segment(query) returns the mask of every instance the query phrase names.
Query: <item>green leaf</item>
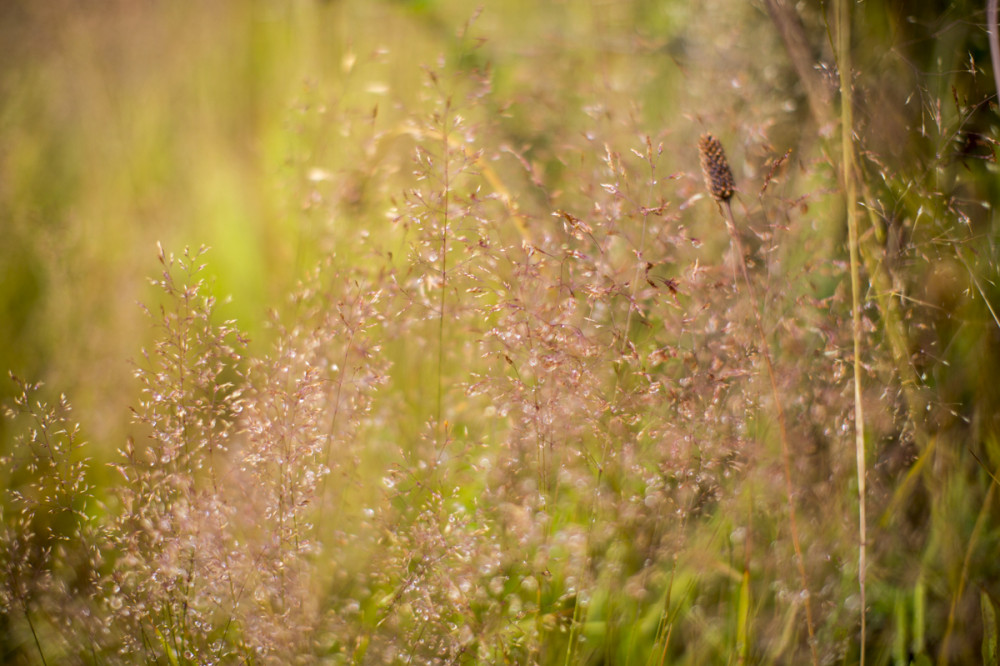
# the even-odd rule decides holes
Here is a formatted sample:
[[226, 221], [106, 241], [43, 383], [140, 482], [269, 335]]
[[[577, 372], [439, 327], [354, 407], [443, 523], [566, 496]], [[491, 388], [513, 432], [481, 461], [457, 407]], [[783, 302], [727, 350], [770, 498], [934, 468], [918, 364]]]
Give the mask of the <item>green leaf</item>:
[[175, 650], [171, 647], [158, 627], [154, 627], [155, 634], [164, 650], [166, 656], [171, 666], [179, 666], [179, 662]]
[[981, 591], [981, 603], [983, 619], [982, 662], [985, 666], [1000, 666], [1000, 649], [998, 649], [998, 627], [996, 606], [986, 591]]

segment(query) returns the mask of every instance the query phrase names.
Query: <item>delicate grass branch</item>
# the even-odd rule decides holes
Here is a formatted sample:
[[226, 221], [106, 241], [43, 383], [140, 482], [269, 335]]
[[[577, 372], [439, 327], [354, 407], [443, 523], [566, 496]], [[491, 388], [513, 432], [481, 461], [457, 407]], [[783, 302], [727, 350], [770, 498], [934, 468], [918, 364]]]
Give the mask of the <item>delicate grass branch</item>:
[[447, 263], [450, 197], [451, 193], [449, 133], [448, 123], [451, 101], [448, 97], [445, 102], [445, 109], [441, 119], [442, 167], [443, 168], [441, 225], [440, 294], [438, 328], [438, 361], [437, 386], [436, 427], [440, 430], [443, 442], [446, 437], [442, 419], [443, 401], [444, 351], [444, 330], [447, 283]]
[[737, 260], [750, 298], [756, 327], [761, 341], [761, 353], [764, 359], [779, 425], [784, 474], [789, 513], [789, 526], [801, 584], [805, 597], [806, 618], [810, 649], [813, 665], [819, 665], [819, 658], [816, 643], [815, 624], [797, 521], [794, 494], [794, 486], [791, 473], [791, 453], [787, 430], [787, 423], [767, 336], [760, 313], [760, 304], [748, 272], [742, 245], [740, 240], [731, 206], [731, 199], [735, 191], [734, 179], [720, 142], [709, 133], [701, 137], [699, 144], [701, 163], [709, 192], [719, 203], [725, 212], [724, 216], [729, 233], [738, 256]]

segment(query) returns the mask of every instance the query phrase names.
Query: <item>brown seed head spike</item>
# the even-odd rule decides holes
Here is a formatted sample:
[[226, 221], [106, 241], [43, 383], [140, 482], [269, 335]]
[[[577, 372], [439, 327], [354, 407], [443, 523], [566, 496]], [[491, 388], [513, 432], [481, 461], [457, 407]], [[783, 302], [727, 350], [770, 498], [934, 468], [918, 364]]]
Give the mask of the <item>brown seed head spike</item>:
[[707, 133], [701, 136], [699, 142], [700, 160], [707, 187], [712, 197], [719, 201], [728, 201], [733, 195], [735, 188], [735, 184], [733, 176], [722, 146], [718, 139]]

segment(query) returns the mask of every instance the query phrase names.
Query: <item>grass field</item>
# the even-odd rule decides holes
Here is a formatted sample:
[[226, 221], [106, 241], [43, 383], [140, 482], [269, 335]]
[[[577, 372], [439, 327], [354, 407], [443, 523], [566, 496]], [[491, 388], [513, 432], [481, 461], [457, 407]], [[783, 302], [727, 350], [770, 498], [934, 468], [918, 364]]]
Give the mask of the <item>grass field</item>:
[[158, 663], [864, 664], [1000, 664], [1000, 382], [997, 101], [984, 6], [964, 1], [919, 3], [704, 0], [467, 3], [459, 0], [225, 0], [210, 4], [43, 1], [0, 4], [0, 365], [12, 372], [0, 385], [0, 662], [14, 664]]

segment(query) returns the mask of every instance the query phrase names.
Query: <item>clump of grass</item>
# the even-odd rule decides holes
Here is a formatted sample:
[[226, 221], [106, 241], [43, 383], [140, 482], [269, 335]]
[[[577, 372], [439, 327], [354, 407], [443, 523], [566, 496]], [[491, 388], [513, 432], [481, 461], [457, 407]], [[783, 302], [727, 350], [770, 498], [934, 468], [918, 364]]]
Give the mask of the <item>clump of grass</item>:
[[11, 406], [5, 406], [4, 415], [17, 438], [15, 445], [0, 460], [3, 476], [3, 501], [0, 505], [0, 566], [3, 582], [0, 586], [0, 605], [3, 609], [7, 638], [5, 651], [22, 654], [39, 663], [56, 663], [91, 651], [109, 632], [92, 600], [101, 596], [106, 553], [105, 549], [106, 529], [97, 517], [103, 509], [94, 486], [80, 426], [71, 419], [71, 406], [64, 395], [53, 406], [38, 398], [41, 387], [10, 375], [18, 391]]

